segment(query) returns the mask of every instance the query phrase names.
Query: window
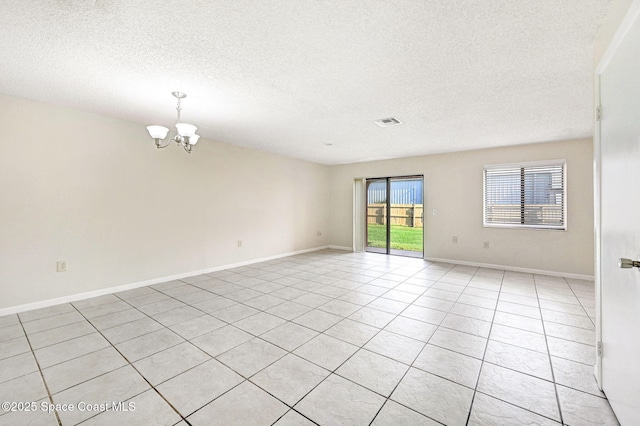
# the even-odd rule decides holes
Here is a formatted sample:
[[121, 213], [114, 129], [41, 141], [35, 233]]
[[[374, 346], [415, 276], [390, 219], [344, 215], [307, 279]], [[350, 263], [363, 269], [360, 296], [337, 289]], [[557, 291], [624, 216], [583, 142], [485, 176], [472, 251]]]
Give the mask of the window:
[[566, 162], [562, 160], [542, 162], [484, 166], [484, 226], [536, 228], [566, 230], [566, 205], [565, 176]]

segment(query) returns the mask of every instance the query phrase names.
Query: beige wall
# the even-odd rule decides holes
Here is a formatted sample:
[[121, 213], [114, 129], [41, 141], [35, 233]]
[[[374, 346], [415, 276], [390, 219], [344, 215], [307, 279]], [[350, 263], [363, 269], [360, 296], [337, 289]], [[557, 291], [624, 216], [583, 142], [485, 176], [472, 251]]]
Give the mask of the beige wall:
[[[3, 131], [0, 159], [0, 309], [13, 306], [231, 264], [325, 245], [328, 168], [324, 166], [201, 139], [193, 153], [189, 155], [176, 146], [156, 150], [143, 125], [104, 117], [67, 108], [0, 95], [0, 127]], [[68, 272], [55, 273], [57, 259], [68, 261]], [[237, 248], [237, 240], [243, 240], [243, 248]]]
[[[353, 179], [360, 178], [424, 174], [425, 186], [425, 257], [438, 258], [542, 270], [568, 274], [593, 275], [593, 225], [592, 140], [587, 139], [570, 141], [535, 144], [503, 148], [469, 151], [384, 161], [350, 164], [330, 167], [331, 179], [330, 245], [352, 247], [353, 195]], [[508, 229], [483, 227], [483, 168], [485, 164], [543, 160], [567, 159], [568, 231]], [[490, 249], [483, 249], [483, 241], [490, 241]], [[451, 243], [451, 236], [458, 236], [458, 244]], [[432, 215], [432, 209], [437, 209], [437, 216]]]
[[[0, 156], [0, 309], [4, 308], [237, 263], [327, 245], [352, 247], [353, 178], [419, 174], [425, 174], [425, 256], [587, 275], [593, 275], [592, 141], [582, 140], [473, 151], [329, 167], [202, 139], [191, 156], [174, 146], [156, 151], [143, 125], [0, 94], [0, 126], [5, 131]], [[568, 162], [568, 232], [482, 228], [482, 172], [483, 164], [551, 159], [566, 158]], [[56, 260], [67, 260], [68, 272], [55, 273]], [[482, 241], [489, 241], [491, 249], [482, 249]], [[454, 234], [460, 241], [455, 245], [450, 242]], [[243, 240], [243, 248], [237, 248], [237, 240]]]

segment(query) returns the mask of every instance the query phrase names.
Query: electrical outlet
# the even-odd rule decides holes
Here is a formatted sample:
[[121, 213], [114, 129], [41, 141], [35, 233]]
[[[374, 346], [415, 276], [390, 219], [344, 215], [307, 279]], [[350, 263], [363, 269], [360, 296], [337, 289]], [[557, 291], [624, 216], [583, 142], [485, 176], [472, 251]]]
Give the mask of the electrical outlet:
[[490, 244], [489, 241], [485, 241], [484, 243], [483, 241], [483, 247], [484, 249], [488, 249], [490, 248]]
[[452, 239], [452, 243], [457, 244], [458, 242], [458, 238], [457, 236], [453, 236]]
[[437, 209], [433, 209], [432, 211], [432, 215], [435, 216], [437, 215]]
[[242, 247], [242, 240], [238, 240], [237, 243], [237, 247], [240, 247], [238, 248]]
[[59, 272], [63, 272], [67, 271], [67, 264], [66, 260], [61, 260], [63, 261], [57, 261], [56, 267], [56, 271]]

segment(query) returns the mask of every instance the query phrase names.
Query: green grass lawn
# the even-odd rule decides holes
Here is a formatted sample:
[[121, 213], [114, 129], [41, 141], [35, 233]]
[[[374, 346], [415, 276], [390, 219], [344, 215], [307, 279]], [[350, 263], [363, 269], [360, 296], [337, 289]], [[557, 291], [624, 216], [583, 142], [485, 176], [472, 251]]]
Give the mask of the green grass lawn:
[[[423, 244], [423, 228], [417, 228], [395, 225], [397, 226], [391, 226], [391, 248], [393, 249], [415, 251], [421, 252]], [[367, 245], [370, 247], [375, 247], [384, 248], [386, 245], [386, 225], [368, 224], [368, 241]]]

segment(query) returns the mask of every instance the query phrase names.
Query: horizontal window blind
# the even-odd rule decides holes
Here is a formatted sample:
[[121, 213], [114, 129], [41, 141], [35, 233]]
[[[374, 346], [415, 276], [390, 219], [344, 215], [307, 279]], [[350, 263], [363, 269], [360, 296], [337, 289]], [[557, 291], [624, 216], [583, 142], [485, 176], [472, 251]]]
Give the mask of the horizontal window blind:
[[566, 230], [565, 205], [565, 162], [552, 162], [548, 164], [527, 163], [503, 166], [486, 166], [484, 172], [484, 226], [530, 227], [535, 228], [558, 229]]

